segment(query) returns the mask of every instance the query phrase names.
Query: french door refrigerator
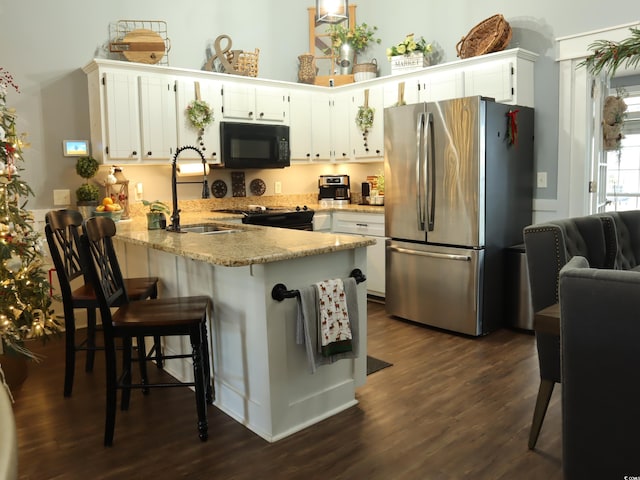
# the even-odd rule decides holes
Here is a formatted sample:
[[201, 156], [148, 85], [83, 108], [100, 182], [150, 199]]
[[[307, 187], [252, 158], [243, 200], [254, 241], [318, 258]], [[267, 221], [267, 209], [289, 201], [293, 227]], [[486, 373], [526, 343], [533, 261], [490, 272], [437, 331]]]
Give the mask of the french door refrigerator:
[[389, 314], [416, 322], [472, 336], [483, 335], [503, 325], [504, 283], [504, 248], [523, 243], [522, 229], [532, 223], [533, 170], [533, 109], [526, 107], [502, 104], [477, 96], [435, 102], [389, 107], [384, 110], [385, 140], [385, 161], [386, 309]]

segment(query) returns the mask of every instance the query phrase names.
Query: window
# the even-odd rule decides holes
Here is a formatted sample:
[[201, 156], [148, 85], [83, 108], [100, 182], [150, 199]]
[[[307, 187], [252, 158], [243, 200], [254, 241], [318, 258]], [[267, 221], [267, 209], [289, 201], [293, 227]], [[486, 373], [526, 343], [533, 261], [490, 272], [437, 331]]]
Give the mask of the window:
[[606, 192], [607, 200], [606, 211], [619, 211], [640, 209], [640, 85], [624, 87], [626, 91], [625, 103], [628, 105], [623, 125], [621, 145], [620, 149], [606, 152], [607, 170], [607, 187]]

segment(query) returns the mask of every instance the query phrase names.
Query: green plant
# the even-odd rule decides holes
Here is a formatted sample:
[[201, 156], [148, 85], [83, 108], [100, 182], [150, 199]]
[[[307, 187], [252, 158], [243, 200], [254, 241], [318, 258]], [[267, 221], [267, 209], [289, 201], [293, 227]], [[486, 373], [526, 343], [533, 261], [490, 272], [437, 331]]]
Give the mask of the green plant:
[[97, 185], [86, 183], [79, 187], [76, 191], [76, 197], [79, 202], [88, 201], [98, 201], [100, 197], [100, 191]]
[[78, 175], [85, 179], [85, 183], [76, 190], [76, 197], [78, 202], [93, 201], [97, 201], [100, 197], [100, 191], [97, 186], [89, 183], [89, 179], [93, 177], [98, 172], [99, 166], [99, 162], [92, 157], [88, 156], [78, 157], [75, 168]]
[[164, 203], [158, 200], [152, 201], [142, 200], [143, 205], [147, 206], [149, 209], [149, 213], [163, 213], [170, 214], [170, 210], [168, 206]]
[[78, 158], [76, 165], [76, 173], [81, 177], [87, 180], [93, 177], [97, 173], [99, 168], [99, 164], [97, 160], [92, 157], [86, 156]]
[[340, 24], [330, 25], [327, 31], [331, 39], [333, 51], [337, 55], [341, 45], [346, 43], [352, 46], [356, 54], [361, 53], [367, 49], [371, 43], [381, 44], [381, 39], [375, 37], [376, 31], [379, 29], [375, 26], [370, 26], [366, 23], [356, 24], [352, 30], [344, 23], [338, 23]]
[[389, 60], [392, 56], [405, 55], [415, 52], [422, 52], [425, 54], [431, 53], [432, 49], [432, 44], [427, 44], [423, 37], [416, 41], [412, 32], [411, 34], [407, 35], [403, 41], [391, 47], [386, 49], [386, 54]]
[[616, 42], [605, 40], [598, 40], [592, 43], [588, 48], [595, 52], [577, 65], [580, 67], [585, 67], [592, 75], [597, 75], [604, 70], [609, 76], [613, 77], [616, 71], [620, 66], [635, 67], [640, 63], [640, 29], [631, 27], [631, 36], [620, 42]]

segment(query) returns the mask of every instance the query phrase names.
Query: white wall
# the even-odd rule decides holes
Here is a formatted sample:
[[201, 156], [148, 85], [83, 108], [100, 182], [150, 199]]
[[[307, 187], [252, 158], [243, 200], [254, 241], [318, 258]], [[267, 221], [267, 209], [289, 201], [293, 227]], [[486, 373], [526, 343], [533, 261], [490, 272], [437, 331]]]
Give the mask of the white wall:
[[[314, 5], [314, 0], [218, 0], [196, 1], [141, 0], [131, 1], [60, 0], [56, 1], [28, 0], [14, 1], [0, 0], [0, 16], [3, 20], [0, 36], [0, 65], [12, 72], [23, 93], [9, 95], [9, 102], [17, 108], [19, 130], [29, 132], [31, 148], [25, 152], [26, 166], [25, 178], [36, 192], [37, 198], [30, 203], [31, 208], [46, 208], [51, 205], [53, 189], [68, 188], [75, 190], [82, 180], [74, 174], [74, 161], [61, 155], [61, 140], [72, 138], [89, 138], [86, 80], [81, 68], [93, 58], [108, 56], [109, 26], [120, 19], [166, 20], [172, 47], [168, 59], [174, 67], [201, 68], [216, 37], [224, 32], [232, 37], [235, 48], [246, 50], [260, 49], [260, 77], [291, 81], [297, 80], [297, 55], [308, 50], [307, 8]], [[614, 5], [594, 0], [516, 2], [503, 0], [443, 0], [392, 2], [385, 0], [356, 0], [358, 21], [376, 25], [383, 43], [364, 55], [378, 59], [381, 76], [390, 73], [383, 50], [412, 32], [441, 45], [444, 61], [456, 60], [455, 44], [478, 22], [496, 13], [504, 14], [513, 29], [512, 44], [540, 54], [536, 67], [536, 169], [548, 172], [549, 188], [535, 192], [538, 199], [556, 198], [558, 123], [558, 69], [555, 60], [555, 38], [637, 20], [640, 14], [635, 0], [621, 0]], [[136, 167], [131, 172], [144, 171], [145, 185], [151, 181], [160, 190], [169, 184], [166, 168]], [[299, 175], [300, 166], [284, 174]], [[134, 184], [138, 177], [126, 175]]]

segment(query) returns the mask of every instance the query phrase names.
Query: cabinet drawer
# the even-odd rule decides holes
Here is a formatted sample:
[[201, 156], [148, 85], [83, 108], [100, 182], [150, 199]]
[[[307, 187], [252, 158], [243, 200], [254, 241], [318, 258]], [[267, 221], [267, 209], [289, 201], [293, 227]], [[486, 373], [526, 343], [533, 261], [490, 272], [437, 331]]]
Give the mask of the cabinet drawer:
[[333, 224], [333, 231], [336, 233], [347, 233], [373, 236], [384, 237], [384, 214], [355, 213], [338, 212], [334, 213]]

